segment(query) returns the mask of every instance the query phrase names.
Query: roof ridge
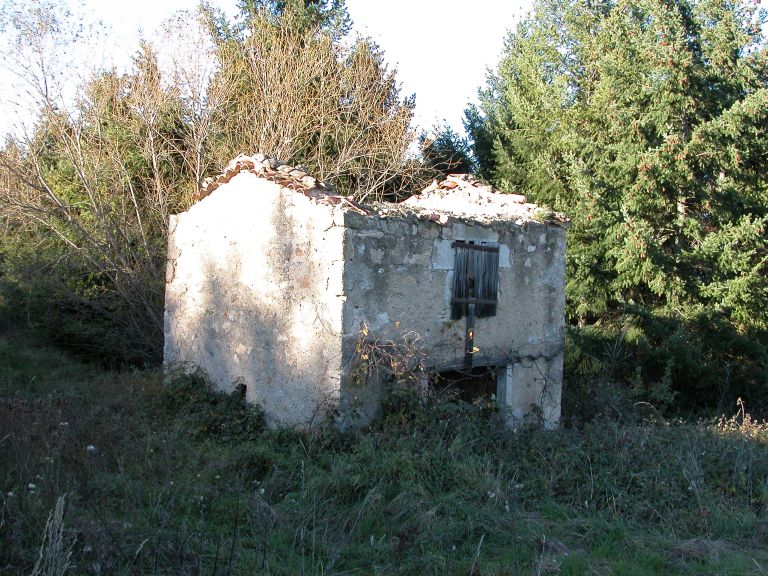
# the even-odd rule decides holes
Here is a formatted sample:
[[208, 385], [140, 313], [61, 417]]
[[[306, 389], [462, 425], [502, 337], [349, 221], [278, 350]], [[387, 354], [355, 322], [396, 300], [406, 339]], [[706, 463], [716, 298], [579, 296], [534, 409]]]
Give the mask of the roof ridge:
[[242, 172], [249, 172], [276, 183], [286, 188], [303, 193], [306, 196], [313, 198], [333, 196], [337, 196], [332, 187], [312, 176], [300, 166], [293, 166], [285, 163], [276, 158], [260, 153], [250, 156], [242, 153], [229, 162], [220, 175], [207, 178], [202, 182], [202, 186], [192, 197], [194, 202], [201, 200], [210, 194], [220, 186], [227, 183], [235, 176]]
[[[423, 216], [442, 224], [447, 222], [448, 216], [476, 218], [512, 218], [519, 221], [534, 220], [564, 227], [569, 225], [569, 219], [564, 215], [528, 202], [525, 195], [502, 192], [471, 174], [449, 174], [441, 181], [435, 180], [427, 187], [399, 203], [389, 203], [393, 208], [397, 206], [423, 212]], [[315, 200], [334, 205], [344, 204], [363, 214], [370, 215], [375, 210], [355, 202], [352, 198], [336, 193], [333, 188], [311, 175], [302, 166], [293, 166], [262, 153], [251, 155], [241, 154], [229, 162], [220, 175], [204, 179], [200, 190], [192, 196], [194, 202], [201, 200], [242, 172], [251, 173]]]

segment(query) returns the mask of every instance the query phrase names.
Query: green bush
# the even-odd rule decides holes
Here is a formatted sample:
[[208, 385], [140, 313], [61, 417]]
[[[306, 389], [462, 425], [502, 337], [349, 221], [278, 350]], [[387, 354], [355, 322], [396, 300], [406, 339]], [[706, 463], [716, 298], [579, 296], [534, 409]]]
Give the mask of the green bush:
[[169, 370], [160, 397], [160, 405], [163, 411], [182, 422], [187, 433], [197, 439], [211, 439], [217, 442], [245, 442], [258, 439], [265, 427], [264, 412], [257, 406], [246, 402], [243, 389], [238, 385], [230, 395], [213, 390], [205, 374], [199, 370], [188, 372]]
[[627, 308], [619, 319], [582, 327], [568, 326], [566, 338], [564, 402], [566, 413], [588, 419], [601, 415], [630, 417], [638, 403], [647, 403], [650, 409], [666, 415], [721, 415], [740, 398], [745, 399], [754, 414], [768, 417], [768, 404], [764, 392], [768, 383], [768, 347], [763, 334], [737, 331], [729, 321], [715, 313], [700, 312], [689, 318], [662, 315], [644, 310]]

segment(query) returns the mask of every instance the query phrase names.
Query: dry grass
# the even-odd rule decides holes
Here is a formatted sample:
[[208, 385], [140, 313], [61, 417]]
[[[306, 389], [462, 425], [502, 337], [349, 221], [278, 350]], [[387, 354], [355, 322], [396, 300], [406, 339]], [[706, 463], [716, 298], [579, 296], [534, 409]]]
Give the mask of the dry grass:
[[764, 574], [759, 567], [768, 565], [764, 523], [768, 498], [768, 426], [739, 415], [718, 423], [650, 422], [628, 425], [606, 420], [552, 433], [531, 430], [511, 435], [485, 407], [431, 400], [390, 402], [388, 409], [401, 412], [359, 437], [320, 428], [311, 433], [263, 430], [260, 417], [235, 399], [212, 394], [194, 377], [166, 386], [155, 372], [100, 373], [54, 352], [0, 339], [0, 574], [32, 574], [36, 564], [64, 572], [70, 547], [69, 574], [369, 574]]
[[71, 567], [71, 559], [74, 540], [67, 541], [64, 531], [64, 512], [66, 500], [66, 494], [57, 498], [56, 503], [47, 520], [43, 539], [38, 559], [32, 571], [32, 576], [64, 576]]

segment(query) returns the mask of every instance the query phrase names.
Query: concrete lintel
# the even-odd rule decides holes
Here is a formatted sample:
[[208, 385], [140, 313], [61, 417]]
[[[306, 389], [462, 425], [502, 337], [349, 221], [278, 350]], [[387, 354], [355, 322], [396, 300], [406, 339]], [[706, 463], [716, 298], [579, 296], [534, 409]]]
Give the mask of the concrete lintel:
[[[562, 349], [558, 349], [554, 354], [548, 354], [544, 353], [533, 355], [524, 355], [516, 354], [508, 355], [487, 357], [489, 356], [476, 355], [473, 361], [473, 367], [505, 368], [509, 365], [517, 363], [524, 363], [527, 365], [531, 363], [540, 360], [550, 361], [555, 360], [562, 355]], [[463, 356], [454, 361], [429, 364], [424, 369], [430, 372], [438, 372], [456, 370], [464, 368]]]

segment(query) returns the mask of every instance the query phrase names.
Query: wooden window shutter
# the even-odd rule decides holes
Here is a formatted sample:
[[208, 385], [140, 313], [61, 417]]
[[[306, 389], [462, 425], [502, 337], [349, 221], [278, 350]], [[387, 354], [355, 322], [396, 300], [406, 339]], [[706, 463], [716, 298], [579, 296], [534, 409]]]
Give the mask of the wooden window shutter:
[[455, 250], [454, 282], [451, 311], [451, 318], [455, 320], [469, 314], [469, 304], [474, 304], [474, 315], [479, 318], [494, 316], [497, 310], [499, 249], [497, 245], [476, 244], [470, 242], [456, 241], [451, 245]]

